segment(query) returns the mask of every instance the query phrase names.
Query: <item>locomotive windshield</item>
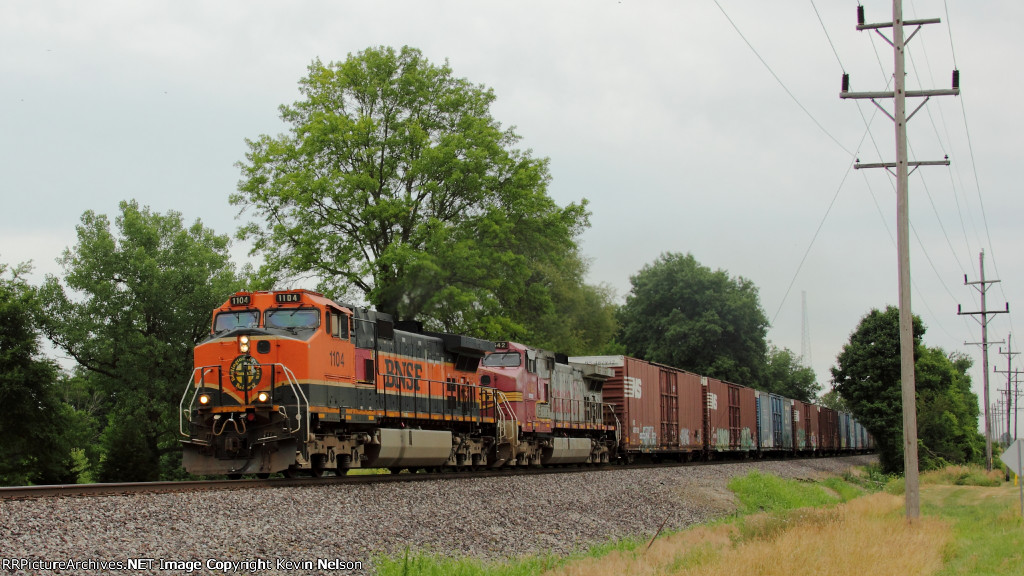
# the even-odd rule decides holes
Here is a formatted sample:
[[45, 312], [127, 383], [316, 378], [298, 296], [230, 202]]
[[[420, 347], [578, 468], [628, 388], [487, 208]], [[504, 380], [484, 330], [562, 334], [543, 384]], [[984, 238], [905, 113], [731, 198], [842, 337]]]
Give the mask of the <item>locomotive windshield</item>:
[[482, 361], [482, 366], [497, 367], [519, 367], [521, 364], [521, 357], [519, 353], [515, 352], [510, 352], [508, 353], [496, 353], [486, 356]]
[[239, 310], [241, 311], [224, 312], [216, 314], [214, 325], [214, 332], [220, 332], [237, 328], [257, 327], [259, 322], [259, 310]]
[[286, 330], [294, 334], [301, 330], [313, 331], [319, 326], [320, 320], [320, 314], [319, 310], [311, 308], [306, 308], [298, 309], [293, 308], [289, 309], [274, 309], [266, 311], [265, 316], [265, 328], [270, 329], [279, 329]]

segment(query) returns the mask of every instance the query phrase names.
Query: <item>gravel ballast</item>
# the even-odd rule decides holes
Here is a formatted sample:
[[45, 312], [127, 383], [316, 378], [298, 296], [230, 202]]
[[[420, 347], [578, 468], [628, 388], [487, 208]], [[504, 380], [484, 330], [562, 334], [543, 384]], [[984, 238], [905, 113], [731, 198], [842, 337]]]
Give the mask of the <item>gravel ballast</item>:
[[[755, 469], [783, 477], [812, 479], [841, 473], [876, 460], [873, 455], [842, 458], [733, 463], [652, 469], [608, 469], [593, 473], [427, 481], [393, 484], [258, 489], [98, 497], [66, 497], [0, 502], [0, 574], [92, 574], [120, 572], [128, 574], [344, 574], [372, 572], [372, 555], [380, 553], [400, 555], [409, 550], [492, 559], [544, 553], [564, 554], [617, 537], [652, 534], [665, 522], [665, 529], [678, 529], [724, 516], [736, 509], [726, 483]], [[362, 569], [351, 570], [358, 561]]]

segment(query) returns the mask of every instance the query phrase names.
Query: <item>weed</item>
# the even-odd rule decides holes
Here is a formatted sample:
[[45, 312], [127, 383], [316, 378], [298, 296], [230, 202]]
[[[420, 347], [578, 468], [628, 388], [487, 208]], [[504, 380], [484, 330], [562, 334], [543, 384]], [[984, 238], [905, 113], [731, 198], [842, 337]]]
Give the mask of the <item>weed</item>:
[[746, 476], [733, 478], [727, 486], [736, 494], [742, 505], [742, 512], [749, 513], [778, 511], [810, 506], [819, 506], [836, 503], [840, 499], [827, 494], [819, 485], [792, 480], [787, 480], [768, 474], [752, 471]]

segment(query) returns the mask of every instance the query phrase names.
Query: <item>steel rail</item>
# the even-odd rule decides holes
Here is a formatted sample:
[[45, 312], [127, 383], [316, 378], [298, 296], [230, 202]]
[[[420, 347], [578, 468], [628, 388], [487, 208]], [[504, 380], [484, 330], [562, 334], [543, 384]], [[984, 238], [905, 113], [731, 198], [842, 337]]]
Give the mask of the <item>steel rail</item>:
[[[564, 465], [473, 471], [451, 471], [390, 474], [350, 475], [317, 477], [260, 479], [169, 481], [21, 486], [0, 487], [0, 500], [20, 500], [53, 497], [78, 497], [109, 496], [226, 490], [241, 490], [259, 488], [316, 487], [326, 486], [467, 479], [533, 475], [591, 473], [635, 469], [648, 469], [778, 461], [814, 460], [822, 457], [769, 457], [757, 458], [727, 458], [681, 462]], [[823, 458], [846, 458], [865, 454], [845, 454]]]

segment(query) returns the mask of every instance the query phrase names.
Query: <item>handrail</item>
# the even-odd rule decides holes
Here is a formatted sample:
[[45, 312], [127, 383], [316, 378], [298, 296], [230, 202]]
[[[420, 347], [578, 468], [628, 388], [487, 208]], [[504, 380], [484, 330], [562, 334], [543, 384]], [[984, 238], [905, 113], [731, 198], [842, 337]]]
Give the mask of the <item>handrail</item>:
[[[182, 436], [189, 437], [189, 433], [185, 431], [184, 422], [186, 415], [190, 423], [192, 418], [192, 410], [201, 387], [205, 387], [205, 375], [215, 370], [219, 373], [221, 368], [218, 364], [194, 368], [181, 399], [179, 403], [179, 432]], [[311, 438], [311, 432], [309, 428], [310, 418], [310, 408], [308, 400], [293, 372], [286, 365], [279, 363], [259, 364], [260, 367], [269, 366], [274, 370], [280, 367], [296, 400], [296, 416], [297, 424], [295, 428], [288, 431], [293, 434], [301, 430], [303, 423], [303, 412], [305, 413], [306, 431], [306, 442]], [[200, 372], [200, 382], [204, 386], [196, 386], [196, 372]], [[192, 395], [186, 408], [185, 404], [191, 390]], [[222, 386], [222, 382], [218, 382], [218, 389]]]
[[[506, 419], [510, 420], [512, 423], [516, 423], [517, 419], [514, 411], [511, 406], [507, 397], [503, 391], [496, 388], [487, 388], [493, 396], [495, 401], [497, 420], [497, 428], [500, 434], [504, 435], [505, 423]], [[506, 418], [506, 412], [508, 417]]]
[[[184, 428], [184, 421], [183, 416], [187, 415], [190, 423], [191, 421], [191, 411], [200, 387], [194, 386], [195, 382], [195, 376], [197, 371], [202, 371], [201, 380], [205, 388], [205, 377], [207, 370], [220, 369], [220, 365], [213, 365], [194, 368], [192, 372], [181, 399], [179, 403], [179, 432], [182, 436], [189, 437], [190, 435]], [[188, 396], [189, 391], [192, 391], [192, 397], [189, 402], [188, 408], [184, 407], [186, 397]]]
[[621, 433], [622, 427], [620, 422], [615, 411], [615, 405], [611, 403], [602, 403], [603, 407], [607, 408], [615, 422], [615, 439], [617, 444], [621, 442]]

